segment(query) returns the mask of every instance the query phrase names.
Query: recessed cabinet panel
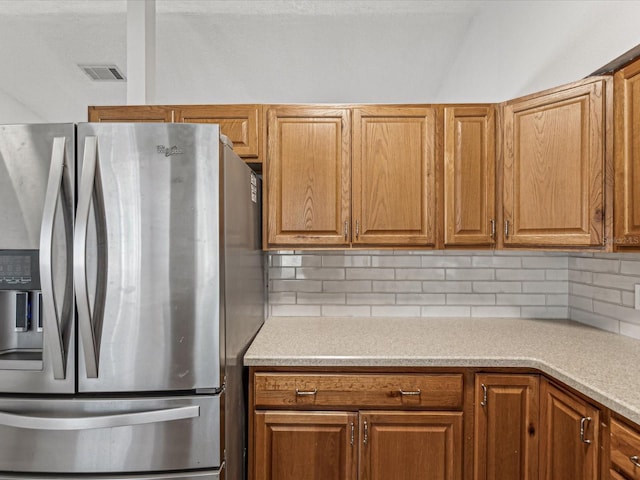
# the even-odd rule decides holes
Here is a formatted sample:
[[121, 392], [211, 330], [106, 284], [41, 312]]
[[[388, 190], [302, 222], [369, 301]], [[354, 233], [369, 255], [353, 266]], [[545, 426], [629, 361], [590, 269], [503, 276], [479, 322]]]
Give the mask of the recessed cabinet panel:
[[255, 457], [254, 480], [357, 480], [357, 465], [355, 452], [357, 448], [356, 428], [358, 415], [354, 412], [287, 412], [259, 411], [255, 414]]
[[354, 108], [353, 163], [353, 215], [352, 224], [354, 244], [423, 245], [433, 245], [435, 241], [435, 110], [431, 108], [389, 107]]
[[537, 375], [512, 375], [480, 374], [476, 376], [475, 389], [476, 396], [475, 411], [475, 469], [474, 480], [502, 480], [507, 479], [538, 480], [538, 415], [539, 383]]
[[598, 246], [604, 243], [604, 114], [605, 86], [603, 80], [597, 80], [550, 93], [533, 96], [507, 103], [504, 110], [504, 236], [504, 245]]
[[348, 245], [349, 238], [350, 186], [350, 111], [342, 109], [271, 108], [268, 113], [268, 148], [267, 183], [269, 208], [268, 239], [269, 245]]
[[173, 108], [161, 106], [156, 106], [143, 105], [139, 106], [102, 106], [96, 107], [90, 106], [88, 110], [88, 122], [153, 122], [168, 123], [173, 121], [174, 113]]
[[619, 250], [640, 249], [640, 61], [636, 61], [615, 74], [614, 78], [615, 112], [615, 147], [615, 206], [614, 233], [613, 244]]
[[540, 427], [542, 431], [540, 450], [540, 460], [541, 480], [597, 480], [599, 473], [599, 430], [600, 426], [599, 411], [591, 405], [559, 389], [544, 379], [541, 383], [541, 404]]
[[444, 175], [445, 203], [444, 222], [445, 246], [464, 245], [493, 245], [495, 236], [495, 124], [493, 107], [473, 107], [449, 107], [444, 109]]
[[222, 132], [232, 141], [234, 151], [243, 158], [259, 158], [260, 143], [259, 138], [259, 118], [261, 110], [260, 105], [198, 105], [192, 106], [177, 107], [176, 116], [176, 121], [184, 123], [208, 123], [219, 124]]
[[360, 456], [360, 480], [412, 480], [416, 479], [427, 480], [462, 480], [462, 412], [360, 412], [360, 437], [362, 444]]

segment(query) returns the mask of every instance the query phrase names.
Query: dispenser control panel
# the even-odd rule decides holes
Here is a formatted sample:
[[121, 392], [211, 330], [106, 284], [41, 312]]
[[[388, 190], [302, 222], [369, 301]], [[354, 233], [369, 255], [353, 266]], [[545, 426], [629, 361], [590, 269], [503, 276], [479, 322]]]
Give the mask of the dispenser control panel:
[[40, 290], [39, 259], [38, 250], [0, 250], [0, 290]]

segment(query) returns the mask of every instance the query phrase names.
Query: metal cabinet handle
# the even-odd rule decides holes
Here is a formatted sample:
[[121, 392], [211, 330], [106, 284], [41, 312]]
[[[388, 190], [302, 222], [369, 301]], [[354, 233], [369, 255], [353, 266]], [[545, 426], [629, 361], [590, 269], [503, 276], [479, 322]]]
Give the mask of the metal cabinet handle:
[[505, 227], [504, 231], [505, 235], [505, 238], [508, 238], [509, 234], [509, 221], [507, 220], [505, 220]]
[[496, 223], [495, 219], [491, 219], [490, 222], [491, 231], [490, 232], [491, 239], [495, 240], [496, 234]]
[[317, 388], [315, 388], [312, 390], [306, 391], [302, 391], [296, 388], [296, 395], [299, 396], [313, 396], [317, 394]]
[[359, 222], [360, 221], [356, 220], [356, 227], [355, 229], [356, 239], [360, 238], [359, 237], [359, 230], [360, 230], [359, 226]]
[[630, 456], [629, 459], [635, 467], [636, 467], [640, 468], [640, 460], [638, 455], [633, 455], [635, 456]]
[[481, 384], [481, 387], [483, 391], [483, 399], [480, 403], [481, 406], [487, 406], [488, 390], [485, 384]]
[[354, 445], [355, 437], [355, 427], [353, 422], [351, 422], [350, 425], [350, 430], [351, 428], [350, 435], [350, 445], [352, 446]]
[[591, 440], [587, 439], [585, 439], [585, 423], [591, 421], [591, 417], [582, 417], [580, 423], [580, 439], [583, 443], [587, 444], [591, 444], [592, 442]]
[[53, 277], [53, 264], [52, 260], [54, 227], [57, 208], [62, 187], [64, 166], [66, 161], [66, 137], [54, 137], [53, 142], [50, 168], [45, 197], [41, 227], [39, 260], [40, 264], [42, 296], [44, 313], [43, 319], [45, 324], [43, 334], [50, 349], [54, 378], [59, 379], [64, 379], [66, 375], [66, 368], [65, 353], [61, 323], [58, 313], [58, 308], [54, 294]]
[[368, 441], [368, 425], [367, 421], [364, 421], [364, 427], [363, 444], [366, 445], [367, 445]]
[[422, 390], [418, 389], [414, 391], [405, 391], [401, 389], [399, 389], [400, 394], [403, 396], [419, 396], [421, 395], [421, 391]]
[[344, 238], [346, 242], [348, 239], [348, 221], [345, 220], [344, 225]]

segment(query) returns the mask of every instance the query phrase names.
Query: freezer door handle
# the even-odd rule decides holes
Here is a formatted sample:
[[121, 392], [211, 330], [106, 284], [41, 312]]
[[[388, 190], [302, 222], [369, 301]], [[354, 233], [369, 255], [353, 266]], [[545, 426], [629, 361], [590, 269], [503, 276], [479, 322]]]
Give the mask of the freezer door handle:
[[99, 429], [148, 424], [200, 417], [200, 407], [196, 405], [191, 405], [164, 409], [118, 414], [75, 417], [50, 417], [27, 415], [21, 415], [8, 412], [0, 411], [0, 425], [9, 427], [38, 430], [53, 430], [58, 431]]
[[55, 137], [53, 143], [49, 175], [46, 191], [41, 225], [39, 258], [41, 277], [41, 287], [43, 299], [44, 319], [44, 335], [48, 346], [53, 368], [54, 378], [59, 379], [65, 379], [65, 352], [62, 334], [61, 322], [58, 313], [58, 307], [54, 296], [53, 277], [53, 264], [52, 260], [55, 218], [62, 186], [64, 165], [66, 160], [66, 137]]
[[[93, 318], [90, 306], [86, 259], [87, 251], [87, 240], [92, 196], [96, 179], [97, 155], [97, 137], [88, 135], [85, 139], [82, 173], [78, 190], [78, 200], [74, 238], [73, 268], [76, 281], [76, 300], [79, 330], [82, 341], [87, 377], [95, 379], [98, 375], [99, 343], [95, 327], [97, 319]], [[97, 317], [97, 313], [94, 305], [93, 315]]]

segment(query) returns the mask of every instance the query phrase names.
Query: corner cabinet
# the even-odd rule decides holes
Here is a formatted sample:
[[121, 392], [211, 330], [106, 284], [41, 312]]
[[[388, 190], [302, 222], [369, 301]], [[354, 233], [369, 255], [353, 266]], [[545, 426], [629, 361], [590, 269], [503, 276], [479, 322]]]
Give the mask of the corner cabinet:
[[261, 123], [262, 109], [261, 105], [249, 104], [239, 105], [205, 105], [123, 106], [90, 106], [88, 110], [88, 117], [90, 122], [156, 122], [175, 123], [212, 123], [219, 124], [221, 130], [233, 143], [235, 152], [248, 163], [262, 163], [262, 134]]
[[475, 384], [476, 399], [475, 404], [475, 424], [474, 443], [475, 447], [474, 472], [474, 480], [538, 480], [538, 431], [539, 377], [535, 375], [497, 374], [477, 374]]
[[614, 154], [615, 158], [615, 211], [613, 244], [618, 251], [640, 250], [640, 59], [614, 74], [615, 110], [614, 126], [615, 134]]
[[496, 235], [495, 196], [495, 110], [493, 106], [453, 106], [444, 108], [444, 246], [494, 246]]
[[595, 480], [599, 479], [600, 443], [600, 419], [599, 410], [589, 403], [554, 385], [544, 378], [541, 383], [541, 398], [540, 427], [542, 431], [540, 449], [540, 480]]
[[274, 106], [267, 107], [267, 157], [266, 192], [268, 207], [266, 236], [268, 247], [315, 246], [341, 247], [376, 245], [403, 246], [435, 246], [436, 235], [436, 109], [429, 107], [399, 106], [376, 106], [357, 108], [335, 108], [328, 106]]
[[610, 79], [601, 76], [556, 89], [507, 102], [504, 107], [503, 184], [504, 246], [539, 246], [586, 247], [603, 246], [605, 242], [605, 123], [607, 112], [607, 95]]

